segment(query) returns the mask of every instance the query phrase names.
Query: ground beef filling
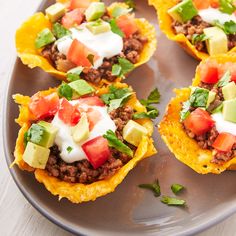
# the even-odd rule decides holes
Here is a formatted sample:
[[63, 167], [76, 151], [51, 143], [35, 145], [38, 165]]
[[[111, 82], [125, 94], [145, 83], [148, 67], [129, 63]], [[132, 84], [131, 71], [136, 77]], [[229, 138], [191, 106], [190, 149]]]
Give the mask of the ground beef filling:
[[[233, 158], [236, 154], [236, 143], [233, 147], [231, 151], [226, 153], [224, 152], [219, 152], [215, 150], [214, 151], [212, 146], [214, 142], [219, 134], [214, 125], [211, 130], [206, 133], [202, 135], [196, 135], [185, 127], [183, 122], [183, 126], [185, 130], [185, 131], [189, 137], [195, 139], [198, 144], [202, 149], [206, 149], [213, 150], [213, 158], [212, 163], [218, 164], [221, 165]], [[214, 88], [212, 84], [209, 84], [201, 82], [199, 86], [200, 87], [216, 92], [216, 96], [214, 101], [210, 104], [207, 110], [210, 112], [211, 111], [212, 111], [220, 105], [224, 100], [222, 92], [222, 88]], [[191, 107], [190, 110], [191, 112], [195, 110], [197, 108]]]
[[[112, 75], [112, 66], [118, 62], [118, 57], [122, 57], [125, 58], [134, 64], [138, 62], [142, 51], [144, 46], [149, 40], [138, 32], [134, 34], [133, 33], [132, 37], [123, 39], [123, 50], [121, 54], [108, 59], [109, 58], [105, 58], [103, 63], [98, 69], [90, 68], [85, 68], [82, 73], [81, 77], [89, 82], [97, 84], [102, 80], [100, 79], [105, 79], [109, 81], [114, 81], [117, 77]], [[60, 53], [57, 48], [56, 44], [47, 45], [42, 51], [41, 55], [50, 61], [50, 63], [60, 71], [65, 72], [77, 66], [69, 61], [64, 54]]]
[[[172, 26], [176, 34], [183, 34], [192, 42], [193, 35], [196, 34], [203, 34], [203, 31], [205, 28], [212, 27], [212, 25], [202, 20], [203, 19], [199, 16], [195, 16], [194, 18], [183, 24], [177, 21], [173, 21]], [[232, 35], [228, 35], [228, 48], [229, 50], [236, 46], [236, 35], [230, 34]], [[195, 46], [198, 51], [206, 52], [207, 53], [206, 43], [203, 41], [197, 41], [196, 43], [195, 41]]]
[[[132, 158], [122, 153], [113, 148], [110, 148], [111, 154], [109, 158], [102, 166], [95, 170], [89, 162], [88, 160], [83, 160], [72, 163], [67, 163], [62, 160], [60, 156], [60, 151], [56, 145], [51, 148], [50, 156], [47, 163], [46, 167], [46, 171], [47, 171], [49, 175], [60, 179], [67, 182], [88, 184], [97, 181], [109, 178], [113, 175]], [[119, 139], [123, 140], [122, 135], [122, 131], [125, 125], [132, 117], [133, 113], [133, 109], [128, 106], [111, 111], [110, 116], [114, 121], [117, 127], [116, 133]], [[131, 149], [135, 151], [136, 147], [129, 145]]]

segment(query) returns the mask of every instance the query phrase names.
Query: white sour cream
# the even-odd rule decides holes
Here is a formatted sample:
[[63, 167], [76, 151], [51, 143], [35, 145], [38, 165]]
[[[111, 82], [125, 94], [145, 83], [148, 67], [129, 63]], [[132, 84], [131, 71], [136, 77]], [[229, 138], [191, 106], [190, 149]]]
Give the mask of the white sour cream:
[[231, 122], [224, 120], [223, 115], [222, 113], [216, 113], [212, 115], [211, 116], [215, 122], [216, 128], [219, 133], [225, 132], [230, 133], [236, 136], [236, 123]]
[[86, 26], [86, 23], [81, 24], [78, 28], [71, 28], [70, 30], [72, 34], [72, 36], [66, 36], [62, 38], [57, 41], [57, 47], [59, 51], [65, 55], [67, 55], [73, 39], [76, 39], [94, 51], [98, 54], [100, 58], [94, 62], [94, 66], [92, 66], [96, 69], [100, 66], [102, 65], [104, 57], [105, 58], [110, 58], [121, 53], [123, 48], [123, 42], [122, 37], [116, 34], [111, 31], [106, 32], [95, 35], [88, 30]]
[[[57, 113], [52, 121], [52, 124], [59, 129], [55, 139], [55, 144], [59, 147], [60, 153], [61, 158], [67, 163], [72, 163], [80, 160], [87, 159], [87, 157], [83, 150], [81, 146], [88, 141], [97, 137], [100, 136], [104, 135], [108, 130], [111, 130], [115, 132], [116, 128], [116, 126], [114, 122], [110, 117], [107, 111], [107, 107], [106, 106], [102, 107], [96, 106], [88, 106], [83, 104], [83, 109], [85, 110], [89, 108], [93, 108], [95, 110], [99, 111], [100, 115], [101, 115], [100, 120], [99, 120], [91, 131], [88, 139], [80, 143], [76, 143], [73, 139], [71, 133], [71, 126], [64, 123], [58, 116], [58, 114]], [[72, 149], [69, 153], [67, 149], [69, 147], [73, 148]], [[74, 104], [77, 102], [75, 101], [69, 103]]]
[[217, 9], [213, 8], [209, 8], [201, 10], [198, 13], [201, 18], [206, 22], [212, 24], [217, 20], [222, 24], [223, 24], [232, 20], [232, 21], [236, 22], [236, 16], [234, 14], [230, 15], [222, 12]]

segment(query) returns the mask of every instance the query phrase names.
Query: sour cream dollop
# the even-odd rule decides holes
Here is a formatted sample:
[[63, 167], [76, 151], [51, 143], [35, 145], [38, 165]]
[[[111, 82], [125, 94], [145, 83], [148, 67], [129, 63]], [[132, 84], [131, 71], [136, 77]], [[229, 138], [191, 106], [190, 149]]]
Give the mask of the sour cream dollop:
[[213, 8], [208, 8], [206, 9], [200, 10], [198, 13], [199, 15], [203, 20], [204, 21], [210, 24], [212, 24], [216, 21], [218, 21], [222, 24], [224, 24], [226, 22], [232, 21], [236, 22], [236, 16], [234, 14], [230, 15], [222, 12], [217, 9]]
[[[91, 106], [85, 105], [83, 104], [82, 106], [84, 110], [91, 108], [99, 112], [100, 114], [100, 120], [98, 121], [90, 132], [88, 139], [80, 143], [75, 143], [71, 134], [71, 126], [67, 124], [66, 124], [58, 117], [57, 113], [52, 121], [52, 124], [59, 129], [55, 139], [55, 143], [58, 147], [61, 153], [60, 154], [61, 158], [67, 163], [72, 163], [80, 160], [87, 159], [87, 157], [82, 148], [82, 145], [88, 141], [97, 137], [100, 136], [104, 135], [108, 130], [112, 130], [113, 132], [116, 130], [116, 126], [114, 122], [110, 117], [107, 111], [107, 107]], [[70, 101], [71, 104], [78, 104], [78, 101], [73, 100], [75, 101]], [[67, 151], [68, 147], [71, 147], [71, 152]]]
[[57, 41], [57, 47], [59, 51], [65, 55], [67, 55], [68, 52], [70, 47], [73, 40], [76, 39], [94, 51], [99, 55], [99, 59], [94, 62], [94, 66], [92, 66], [96, 69], [100, 66], [102, 65], [104, 58], [110, 58], [121, 53], [123, 48], [123, 42], [122, 37], [114, 33], [110, 30], [110, 31], [98, 34], [95, 35], [88, 30], [86, 26], [86, 23], [81, 24], [78, 28], [71, 28], [70, 30], [72, 34], [71, 36], [66, 36], [62, 38]]
[[219, 133], [225, 132], [230, 133], [236, 136], [236, 123], [231, 122], [224, 120], [223, 115], [222, 113], [216, 113], [212, 115], [213, 120], [215, 121], [216, 129]]

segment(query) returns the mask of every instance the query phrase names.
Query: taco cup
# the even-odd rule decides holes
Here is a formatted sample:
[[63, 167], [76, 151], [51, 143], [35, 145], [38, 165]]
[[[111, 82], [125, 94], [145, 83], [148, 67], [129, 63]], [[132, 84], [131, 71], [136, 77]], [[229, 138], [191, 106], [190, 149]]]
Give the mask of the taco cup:
[[89, 0], [85, 1], [79, 0], [60, 0], [55, 4], [46, 9], [45, 14], [41, 12], [35, 14], [22, 24], [16, 33], [16, 46], [17, 52], [23, 63], [31, 68], [39, 67], [50, 74], [62, 80], [67, 80], [68, 71], [76, 67], [83, 67], [80, 77], [95, 84], [103, 84], [104, 81], [114, 81], [124, 76], [136, 67], [147, 62], [153, 54], [156, 48], [156, 37], [155, 28], [148, 21], [143, 18], [135, 18], [134, 14], [130, 8], [125, 3], [114, 3], [107, 7], [101, 2]]
[[[236, 19], [234, 12], [236, 9], [233, 4], [229, 3], [229, 6], [222, 6], [219, 0], [186, 0], [182, 1], [176, 0], [171, 0], [167, 1], [163, 0], [149, 0], [149, 3], [155, 7], [157, 11], [160, 28], [169, 39], [175, 41], [191, 55], [197, 59], [202, 60], [215, 55], [236, 52], [236, 45], [235, 30], [228, 30], [228, 27], [236, 24]], [[220, 1], [224, 4], [225, 1]]]
[[15, 121], [21, 126], [18, 136], [14, 153], [15, 159], [12, 165], [17, 164], [20, 169], [33, 172], [37, 180], [45, 185], [46, 189], [61, 199], [66, 198], [74, 203], [79, 203], [93, 200], [114, 191], [117, 186], [121, 183], [130, 170], [134, 168], [139, 161], [156, 153], [151, 136], [153, 132], [153, 125], [151, 120], [145, 119], [132, 120], [135, 113], [146, 112], [146, 108], [138, 101], [132, 89], [125, 84], [117, 82], [110, 86], [103, 87], [98, 90], [90, 88], [90, 92], [78, 98], [78, 93], [73, 90], [73, 96], [68, 94], [68, 84], [63, 84], [58, 88], [53, 88], [46, 91], [41, 91], [30, 97], [17, 94], [12, 97], [19, 106], [20, 111], [19, 116]]
[[236, 101], [236, 87], [235, 83], [236, 73], [236, 54], [224, 55], [213, 57], [201, 62], [196, 71], [196, 75], [192, 85], [188, 88], [176, 89], [176, 97], [171, 100], [167, 108], [166, 113], [159, 126], [160, 133], [163, 139], [176, 158], [193, 169], [195, 171], [201, 174], [213, 173], [218, 174], [228, 169], [235, 170], [236, 162], [236, 156], [235, 121], [233, 116], [235, 111], [234, 104]]

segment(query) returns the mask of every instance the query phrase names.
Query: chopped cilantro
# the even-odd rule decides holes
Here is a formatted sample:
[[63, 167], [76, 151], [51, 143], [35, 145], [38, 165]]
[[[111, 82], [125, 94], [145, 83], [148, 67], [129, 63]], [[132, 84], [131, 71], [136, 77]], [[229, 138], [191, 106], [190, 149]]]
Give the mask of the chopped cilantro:
[[182, 109], [180, 113], [180, 115], [181, 121], [185, 120], [190, 114], [189, 108], [190, 110], [191, 104], [189, 100], [185, 102], [184, 101]]
[[83, 68], [84, 67], [80, 66], [75, 68], [74, 68], [68, 71], [66, 77], [67, 75], [67, 80], [71, 82], [77, 80], [81, 79], [80, 76], [81, 72], [82, 74]]
[[135, 119], [141, 119], [145, 118], [154, 119], [159, 115], [159, 112], [156, 108], [147, 112], [143, 112], [135, 113], [132, 118]]
[[193, 34], [192, 39], [192, 44], [194, 44], [194, 45], [198, 42], [202, 42], [208, 39], [210, 37], [206, 36], [203, 32], [203, 34]]
[[93, 54], [89, 54], [87, 57], [87, 58], [92, 65], [94, 65], [94, 55]]
[[141, 103], [145, 106], [152, 104], [159, 104], [160, 100], [160, 94], [157, 88], [156, 87], [153, 91], [152, 90], [150, 94], [147, 99], [147, 100], [143, 99], [142, 98]]
[[161, 191], [158, 179], [157, 181], [151, 184], [140, 184], [139, 187], [141, 188], [148, 189], [152, 191], [153, 191], [155, 197], [159, 197], [161, 195]]
[[120, 76], [122, 69], [120, 65], [116, 64], [115, 63], [112, 67], [112, 75], [116, 76]]
[[67, 150], [68, 154], [69, 153], [74, 149], [70, 146], [68, 146], [66, 150]]
[[179, 194], [177, 193], [181, 192], [184, 188], [185, 187], [179, 184], [172, 184], [171, 187], [171, 189], [174, 194]]
[[209, 94], [209, 90], [202, 88], [196, 87], [191, 95], [189, 100], [192, 107], [206, 107], [207, 102]]
[[32, 124], [32, 125], [29, 129], [24, 135], [24, 140], [25, 146], [29, 140], [30, 141], [36, 144], [38, 144], [42, 141], [44, 133], [45, 133], [45, 129], [44, 127], [37, 124]]
[[222, 0], [218, 1], [220, 2], [220, 9], [219, 7], [220, 11], [221, 11], [223, 12], [231, 15], [236, 9], [236, 7], [234, 5], [232, 0]]
[[118, 26], [115, 19], [111, 19], [110, 21], [111, 31], [116, 34], [117, 34], [121, 37], [123, 38], [124, 36], [124, 34]]
[[125, 154], [127, 154], [127, 155], [132, 157], [133, 155], [133, 151], [126, 145], [120, 140], [118, 139], [116, 135], [112, 130], [108, 130], [105, 135], [102, 136], [108, 140], [108, 143], [111, 148], [112, 147]]
[[72, 100], [73, 92], [72, 88], [67, 84], [63, 82], [59, 87], [58, 89], [58, 93], [60, 97], [64, 97], [68, 100]]
[[186, 203], [185, 200], [183, 200], [167, 196], [162, 196], [161, 201], [161, 202], [170, 206], [185, 206]]
[[53, 24], [53, 26], [52, 31], [56, 38], [58, 39], [63, 37], [67, 35], [70, 35], [70, 31], [68, 30], [59, 23], [57, 22]]
[[216, 20], [214, 23], [214, 25], [218, 27], [224, 31], [225, 33], [225, 34], [229, 35], [230, 34], [235, 34], [236, 32], [236, 24], [235, 22], [231, 20], [227, 22], [226, 22], [223, 24], [220, 23], [219, 20]]
[[216, 85], [216, 87], [223, 87], [229, 83], [231, 79], [231, 73], [228, 69], [228, 71], [226, 71], [224, 75], [222, 77], [218, 82]]
[[126, 94], [122, 97], [117, 99], [110, 100], [109, 105], [109, 111], [111, 111], [120, 107], [126, 102], [133, 93], [131, 92]]
[[118, 62], [122, 69], [122, 74], [124, 75], [130, 72], [134, 69], [134, 65], [128, 60], [124, 58], [120, 57], [118, 58]]

